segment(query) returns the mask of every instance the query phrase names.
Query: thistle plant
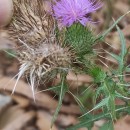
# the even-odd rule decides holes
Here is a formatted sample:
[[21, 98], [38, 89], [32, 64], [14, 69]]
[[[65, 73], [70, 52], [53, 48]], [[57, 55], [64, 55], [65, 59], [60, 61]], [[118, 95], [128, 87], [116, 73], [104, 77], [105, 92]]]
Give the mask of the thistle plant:
[[[25, 76], [28, 80], [31, 86], [34, 98], [35, 98], [35, 89], [39, 84], [43, 84], [47, 79], [51, 80], [57, 77], [57, 75], [60, 75], [60, 83], [55, 86], [51, 86], [46, 90], [54, 91], [59, 97], [59, 102], [52, 121], [52, 127], [55, 120], [60, 110], [64, 96], [67, 93], [71, 94], [75, 99], [79, 105], [81, 109], [82, 114], [80, 118], [80, 123], [67, 129], [70, 130], [75, 130], [82, 127], [86, 127], [90, 130], [92, 129], [94, 122], [101, 119], [105, 119], [106, 123], [99, 129], [104, 130], [113, 130], [113, 123], [119, 118], [121, 114], [129, 114], [129, 98], [130, 94], [129, 89], [129, 83], [126, 82], [124, 77], [126, 73], [130, 71], [129, 66], [126, 61], [127, 57], [129, 53], [129, 48], [126, 48], [126, 44], [125, 39], [120, 29], [117, 24], [126, 14], [120, 17], [108, 30], [101, 34], [97, 36], [94, 35], [93, 30], [88, 24], [98, 22], [92, 20], [91, 13], [93, 13], [102, 7], [103, 5], [100, 1], [92, 0], [56, 0], [52, 1], [51, 6], [51, 11], [44, 10], [44, 1], [38, 0], [14, 0], [14, 17], [9, 27], [9, 31], [10, 39], [17, 43], [17, 57], [20, 62], [21, 66], [17, 75], [17, 80], [13, 91], [14, 93], [18, 81], [20, 77]], [[93, 81], [91, 86], [94, 86], [93, 90], [95, 93], [94, 98], [95, 104], [91, 110], [86, 110], [86, 109], [78, 98], [70, 91], [68, 86], [66, 77], [71, 70], [74, 73], [87, 74], [92, 77]], [[116, 60], [119, 64], [117, 69], [113, 69], [104, 64], [108, 69], [107, 71], [103, 70], [101, 66], [96, 64], [97, 57], [98, 53], [94, 50], [94, 46], [99, 43], [104, 41], [105, 36], [116, 26], [120, 38], [121, 44], [121, 53], [118, 55], [112, 53], [105, 50], [103, 51], [108, 54]], [[115, 102], [116, 99], [121, 99], [124, 103], [124, 105], [116, 105]], [[93, 112], [99, 110], [101, 111], [97, 114], [93, 114]]]

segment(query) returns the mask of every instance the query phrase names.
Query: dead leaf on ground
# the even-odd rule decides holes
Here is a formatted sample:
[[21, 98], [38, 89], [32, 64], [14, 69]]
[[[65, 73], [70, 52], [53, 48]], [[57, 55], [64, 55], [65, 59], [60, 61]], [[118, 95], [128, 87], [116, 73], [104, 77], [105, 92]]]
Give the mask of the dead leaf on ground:
[[[52, 117], [52, 116], [47, 113], [43, 111], [38, 111], [37, 114], [37, 119], [38, 119], [36, 123], [38, 128], [41, 130], [50, 130], [51, 123]], [[54, 124], [52, 130], [58, 130]]]
[[18, 106], [11, 106], [13, 107], [9, 107], [9, 108], [4, 110], [2, 114], [1, 112], [0, 119], [0, 129], [4, 130], [2, 129], [9, 125], [12, 121], [17, 119], [17, 117], [18, 117], [24, 113], [24, 110], [22, 109]]
[[14, 101], [18, 103], [21, 108], [25, 108], [25, 107], [29, 106], [30, 102], [27, 98], [20, 95], [18, 95], [14, 94], [12, 97], [13, 100], [14, 98]]
[[119, 119], [121, 120], [118, 120], [114, 127], [115, 130], [130, 130], [130, 116], [124, 116], [126, 117]]
[[9, 109], [3, 113], [3, 114], [0, 119], [0, 129], [5, 130], [19, 130], [27, 123], [35, 117], [35, 112], [33, 111], [26, 112], [19, 107], [20, 106], [16, 106], [14, 107], [10, 107], [10, 109]]
[[[55, 110], [58, 104], [58, 101], [55, 100], [50, 96], [44, 93], [40, 93], [36, 95], [36, 105], [42, 107], [46, 108], [47, 109]], [[34, 104], [34, 101], [32, 93], [30, 86], [23, 81], [19, 80], [19, 81], [16, 88], [15, 92], [19, 94], [21, 94], [31, 99], [33, 102]], [[14, 80], [11, 80], [11, 78], [4, 77], [0, 79], [0, 91], [5, 91], [4, 88], [4, 87], [7, 83], [6, 91], [8, 91], [12, 92], [14, 85], [16, 82], [15, 78]], [[81, 113], [79, 107], [76, 105], [70, 105], [68, 106], [62, 105], [61, 112], [67, 113], [70, 114], [77, 114], [79, 115]]]
[[70, 115], [66, 115], [60, 114], [57, 118], [57, 122], [60, 126], [65, 127], [70, 126], [76, 124], [77, 120], [76, 117]]
[[0, 113], [9, 106], [12, 102], [12, 100], [10, 96], [1, 95], [0, 93]]

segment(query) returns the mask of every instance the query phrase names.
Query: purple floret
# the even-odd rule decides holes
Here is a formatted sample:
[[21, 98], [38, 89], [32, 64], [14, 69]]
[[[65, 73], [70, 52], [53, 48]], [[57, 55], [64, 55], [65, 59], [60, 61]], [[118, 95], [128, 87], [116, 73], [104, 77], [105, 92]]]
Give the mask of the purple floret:
[[52, 6], [54, 13], [55, 14], [53, 14], [56, 19], [64, 26], [70, 26], [74, 23], [76, 22], [80, 22], [82, 25], [87, 26], [85, 25], [89, 22], [92, 22], [92, 19], [91, 19], [89, 14], [94, 12], [100, 8], [101, 8], [102, 5], [100, 1], [96, 2], [96, 0], [58, 0], [60, 1], [55, 0], [55, 4]]

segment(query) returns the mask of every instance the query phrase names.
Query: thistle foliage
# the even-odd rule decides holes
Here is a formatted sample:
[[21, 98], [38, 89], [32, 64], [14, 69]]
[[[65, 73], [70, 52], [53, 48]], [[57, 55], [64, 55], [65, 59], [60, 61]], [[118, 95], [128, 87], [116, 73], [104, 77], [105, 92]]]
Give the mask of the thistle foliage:
[[[94, 99], [95, 100], [95, 104], [92, 109], [85, 112], [80, 118], [80, 123], [74, 126], [67, 129], [68, 130], [76, 130], [83, 127], [87, 127], [89, 130], [93, 130], [92, 129], [94, 122], [105, 118], [106, 122], [100, 129], [101, 130], [114, 130], [114, 129], [113, 125], [115, 121], [123, 115], [125, 115], [130, 114], [129, 98], [130, 96], [129, 88], [130, 84], [125, 80], [125, 74], [129, 72], [130, 72], [129, 66], [126, 62], [129, 54], [129, 48], [130, 47], [126, 48], [126, 43], [125, 38], [123, 34], [117, 24], [126, 14], [122, 16], [116, 21], [114, 23], [110, 28], [97, 38], [100, 42], [100, 40], [103, 41], [106, 35], [116, 26], [119, 36], [121, 44], [121, 51], [119, 55], [115, 54], [109, 52], [108, 54], [115, 59], [118, 63], [118, 68], [116, 69], [112, 69], [112, 68], [107, 71], [102, 70], [100, 66], [98, 66], [95, 64], [91, 67], [90, 67], [88, 71], [87, 71], [89, 75], [91, 75], [93, 79], [93, 83], [94, 83], [96, 87]], [[114, 103], [117, 101], [115, 100], [120, 100], [125, 103], [121, 105]], [[100, 110], [101, 112], [97, 114], [92, 114], [92, 112]]]

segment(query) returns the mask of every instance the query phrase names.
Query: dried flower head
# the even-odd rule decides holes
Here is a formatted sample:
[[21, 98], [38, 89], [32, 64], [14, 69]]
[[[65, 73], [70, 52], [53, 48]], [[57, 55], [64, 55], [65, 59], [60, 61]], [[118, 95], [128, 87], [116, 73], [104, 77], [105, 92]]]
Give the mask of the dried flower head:
[[92, 22], [92, 20], [89, 15], [89, 14], [94, 12], [99, 9], [102, 5], [100, 1], [96, 2], [96, 0], [55, 0], [55, 4], [53, 5], [52, 6], [55, 18], [64, 26], [70, 26], [75, 22], [79, 22], [83, 25], [86, 26], [87, 21], [88, 22]]
[[[19, 72], [16, 84], [13, 91], [14, 91], [16, 86], [19, 79], [22, 75], [26, 76], [29, 81], [30, 85], [32, 89], [33, 95], [34, 93], [34, 89], [37, 85], [42, 84], [46, 81], [48, 81], [56, 77], [58, 73], [68, 72], [71, 68], [72, 70], [72, 62], [74, 59], [73, 54], [66, 46], [65, 48], [61, 47], [53, 38], [48, 41], [43, 41], [40, 45], [38, 44], [34, 49], [34, 45], [30, 46], [25, 43], [23, 43], [24, 46], [19, 49], [18, 52], [18, 58], [20, 62], [21, 66]], [[22, 40], [21, 42], [23, 42]]]
[[71, 69], [72, 67], [73, 62], [75, 58], [75, 55], [72, 50], [68, 47], [62, 45], [62, 41], [58, 41], [56, 38], [55, 33], [55, 26], [53, 17], [48, 14], [44, 9], [44, 1], [42, 0], [32, 0], [34, 1], [26, 0], [14, 0], [14, 17], [9, 27], [9, 33], [11, 37], [10, 38], [18, 44], [17, 50], [18, 56], [21, 66], [17, 75], [18, 77], [15, 85], [13, 91], [14, 93], [15, 88], [20, 77], [24, 75], [25, 76], [29, 79], [29, 82], [32, 89], [33, 94], [34, 96], [34, 90], [35, 86], [42, 82], [44, 82], [43, 79], [47, 79], [48, 80], [52, 78], [56, 77], [59, 72], [65, 72]]

